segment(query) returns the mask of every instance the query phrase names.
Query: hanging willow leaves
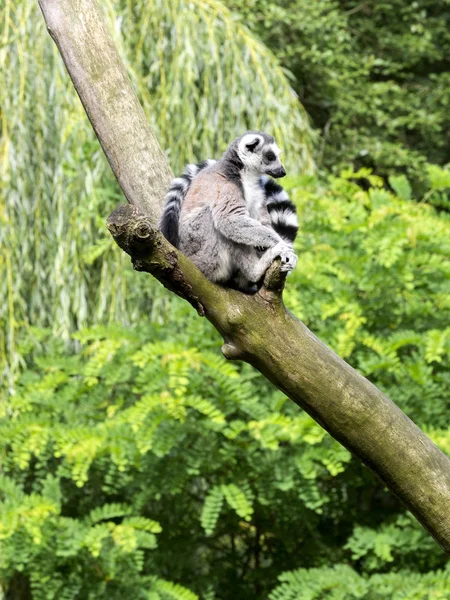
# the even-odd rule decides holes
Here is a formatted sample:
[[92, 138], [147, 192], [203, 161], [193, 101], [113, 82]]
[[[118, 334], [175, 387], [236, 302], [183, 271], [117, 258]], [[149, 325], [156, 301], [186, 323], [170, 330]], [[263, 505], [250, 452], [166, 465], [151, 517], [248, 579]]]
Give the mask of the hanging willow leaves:
[[[36, 2], [5, 0], [0, 9], [0, 108], [0, 292], [5, 301], [0, 304], [0, 364], [12, 366], [18, 363], [17, 330], [24, 324], [50, 326], [66, 340], [73, 329], [94, 322], [118, 321], [125, 323], [136, 321], [138, 315], [159, 316], [168, 297], [158, 292], [155, 283], [133, 274], [126, 257], [115, 249], [105, 231], [104, 218], [122, 198], [46, 28]], [[288, 166], [297, 171], [311, 167], [311, 132], [304, 112], [274, 56], [236, 20], [222, 4], [211, 0], [131, 2], [112, 0], [103, 3], [107, 20], [147, 114], [176, 172], [185, 162], [219, 154], [233, 137], [250, 127], [271, 131], [284, 149]]]

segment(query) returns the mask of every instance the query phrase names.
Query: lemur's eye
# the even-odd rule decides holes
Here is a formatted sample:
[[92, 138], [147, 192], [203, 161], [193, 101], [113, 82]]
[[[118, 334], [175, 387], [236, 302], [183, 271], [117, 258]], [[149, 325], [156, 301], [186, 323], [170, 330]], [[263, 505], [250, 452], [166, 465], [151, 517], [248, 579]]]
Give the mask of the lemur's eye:
[[265, 156], [267, 161], [271, 162], [275, 160], [276, 158], [276, 156], [274, 152], [272, 151], [268, 151]]

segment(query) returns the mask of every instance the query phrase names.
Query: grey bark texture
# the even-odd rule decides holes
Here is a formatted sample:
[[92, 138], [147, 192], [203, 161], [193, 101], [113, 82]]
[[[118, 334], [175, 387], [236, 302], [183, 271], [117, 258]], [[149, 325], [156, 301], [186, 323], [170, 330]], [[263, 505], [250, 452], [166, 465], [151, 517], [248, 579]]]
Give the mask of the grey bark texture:
[[412, 421], [385, 395], [329, 349], [284, 307], [282, 299], [284, 280], [277, 261], [269, 270], [261, 291], [253, 296], [222, 288], [208, 281], [190, 261], [169, 244], [156, 228], [164, 192], [171, 175], [169, 165], [148, 124], [106, 27], [96, 0], [39, 0], [47, 26], [60, 51], [73, 82], [113, 170], [130, 204], [119, 207], [108, 219], [108, 228], [119, 246], [131, 256], [135, 269], [151, 273], [171, 290], [190, 302], [200, 314], [208, 318], [224, 338], [223, 352], [226, 357], [249, 362], [314, 418], [334, 437], [359, 458], [391, 489], [446, 551], [450, 553], [450, 461]]

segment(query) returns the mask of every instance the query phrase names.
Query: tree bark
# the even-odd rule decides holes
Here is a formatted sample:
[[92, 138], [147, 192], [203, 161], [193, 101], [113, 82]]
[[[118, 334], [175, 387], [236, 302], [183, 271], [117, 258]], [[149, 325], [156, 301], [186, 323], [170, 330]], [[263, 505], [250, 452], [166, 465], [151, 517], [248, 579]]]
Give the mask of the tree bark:
[[208, 281], [190, 261], [169, 244], [155, 227], [161, 210], [161, 202], [170, 174], [169, 166], [147, 122], [105, 25], [96, 0], [38, 0], [49, 30], [57, 45], [94, 129], [130, 205], [121, 206], [108, 218], [108, 228], [119, 246], [130, 255], [135, 269], [151, 273], [167, 287], [190, 302], [200, 314], [208, 318], [224, 338], [223, 353], [227, 358], [245, 360], [256, 368], [322, 425], [326, 430], [366, 464], [399, 498], [446, 551], [450, 551], [450, 461], [404, 413], [378, 389], [330, 350], [284, 307], [282, 297], [284, 278], [277, 260], [267, 272], [263, 288], [255, 295], [251, 296], [220, 287]]

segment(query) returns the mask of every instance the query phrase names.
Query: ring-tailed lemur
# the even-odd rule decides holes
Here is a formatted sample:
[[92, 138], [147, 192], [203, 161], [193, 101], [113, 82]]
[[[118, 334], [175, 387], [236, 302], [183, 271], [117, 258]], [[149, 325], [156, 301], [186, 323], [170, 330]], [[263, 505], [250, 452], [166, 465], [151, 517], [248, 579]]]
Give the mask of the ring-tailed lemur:
[[265, 272], [275, 258], [281, 257], [281, 270], [290, 272], [298, 260], [291, 247], [298, 231], [298, 224], [295, 207], [281, 186], [268, 177], [282, 178], [286, 173], [279, 159], [280, 150], [271, 136], [258, 131], [250, 131], [233, 141], [219, 161], [207, 160], [197, 165], [187, 165], [181, 176], [173, 180], [165, 199], [165, 204], [159, 227], [164, 236], [194, 262], [211, 281], [252, 294], [259, 289]]

